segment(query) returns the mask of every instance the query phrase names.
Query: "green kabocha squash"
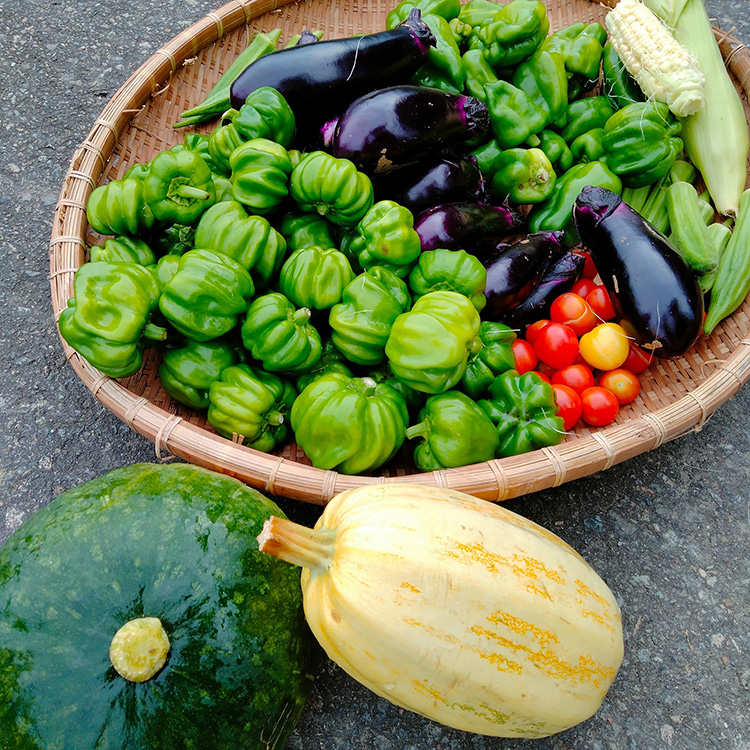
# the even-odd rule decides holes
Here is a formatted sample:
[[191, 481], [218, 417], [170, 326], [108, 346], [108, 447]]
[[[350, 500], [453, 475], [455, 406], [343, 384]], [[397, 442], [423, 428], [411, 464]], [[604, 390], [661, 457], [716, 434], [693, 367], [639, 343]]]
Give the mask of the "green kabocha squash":
[[173, 748], [262, 749], [282, 747], [295, 726], [309, 691], [314, 642], [303, 618], [299, 571], [259, 553], [255, 539], [268, 517], [281, 511], [272, 501], [237, 480], [190, 465], [137, 464], [114, 471], [65, 492], [33, 516], [0, 547], [0, 746], [5, 750], [165, 750]]

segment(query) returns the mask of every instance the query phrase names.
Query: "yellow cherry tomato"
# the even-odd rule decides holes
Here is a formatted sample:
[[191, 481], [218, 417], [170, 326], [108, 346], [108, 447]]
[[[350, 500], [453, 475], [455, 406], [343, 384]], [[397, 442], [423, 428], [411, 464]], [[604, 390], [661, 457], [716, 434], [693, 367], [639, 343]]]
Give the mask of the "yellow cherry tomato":
[[629, 350], [629, 339], [623, 327], [615, 323], [607, 322], [597, 326], [582, 336], [579, 343], [579, 350], [582, 357], [592, 368], [600, 370], [611, 370], [621, 367], [627, 358]]

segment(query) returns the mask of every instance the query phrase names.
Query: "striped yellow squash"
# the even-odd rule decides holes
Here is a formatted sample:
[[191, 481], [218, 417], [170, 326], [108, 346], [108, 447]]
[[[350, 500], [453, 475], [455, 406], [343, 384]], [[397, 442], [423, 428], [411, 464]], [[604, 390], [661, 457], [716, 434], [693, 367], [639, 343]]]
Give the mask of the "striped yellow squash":
[[302, 586], [307, 623], [330, 658], [366, 687], [395, 704], [453, 728], [501, 737], [541, 737], [562, 731], [590, 717], [598, 709], [622, 662], [623, 642], [619, 607], [610, 589], [578, 553], [551, 532], [502, 507], [455, 491], [406, 483], [363, 486], [337, 495], [327, 506], [313, 530], [276, 517], [269, 519], [258, 539], [261, 550], [303, 567]]

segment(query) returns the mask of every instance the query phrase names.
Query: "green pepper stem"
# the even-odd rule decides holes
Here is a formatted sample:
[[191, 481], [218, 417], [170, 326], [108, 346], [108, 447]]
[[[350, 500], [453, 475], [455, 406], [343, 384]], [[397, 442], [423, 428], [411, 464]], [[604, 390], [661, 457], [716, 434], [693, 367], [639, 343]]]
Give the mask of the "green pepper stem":
[[275, 410], [267, 413], [266, 416], [266, 422], [270, 425], [275, 426], [279, 426], [284, 423], [285, 418], [282, 412]]
[[426, 437], [429, 433], [429, 428], [426, 422], [424, 421], [411, 426], [406, 429], [406, 438], [410, 440], [419, 437]]
[[168, 333], [166, 328], [157, 325], [153, 323], [147, 323], [142, 332], [142, 337], [150, 341], [162, 341], [166, 340]]
[[181, 197], [190, 198], [194, 198], [198, 200], [206, 200], [210, 197], [208, 192], [192, 185], [182, 184], [176, 189], [175, 193]]
[[311, 309], [304, 307], [296, 310], [292, 317], [292, 322], [298, 325], [302, 325], [310, 319], [311, 315]]

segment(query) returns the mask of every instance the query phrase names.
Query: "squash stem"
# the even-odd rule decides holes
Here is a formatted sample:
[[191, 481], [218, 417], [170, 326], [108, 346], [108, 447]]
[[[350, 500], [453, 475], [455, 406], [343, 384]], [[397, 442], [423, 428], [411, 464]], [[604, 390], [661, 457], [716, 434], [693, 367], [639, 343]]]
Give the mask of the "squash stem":
[[335, 530], [327, 528], [312, 529], [276, 516], [271, 516], [264, 524], [263, 528], [257, 539], [260, 551], [272, 555], [289, 563], [310, 569], [314, 573], [322, 572], [331, 566], [335, 549]]

